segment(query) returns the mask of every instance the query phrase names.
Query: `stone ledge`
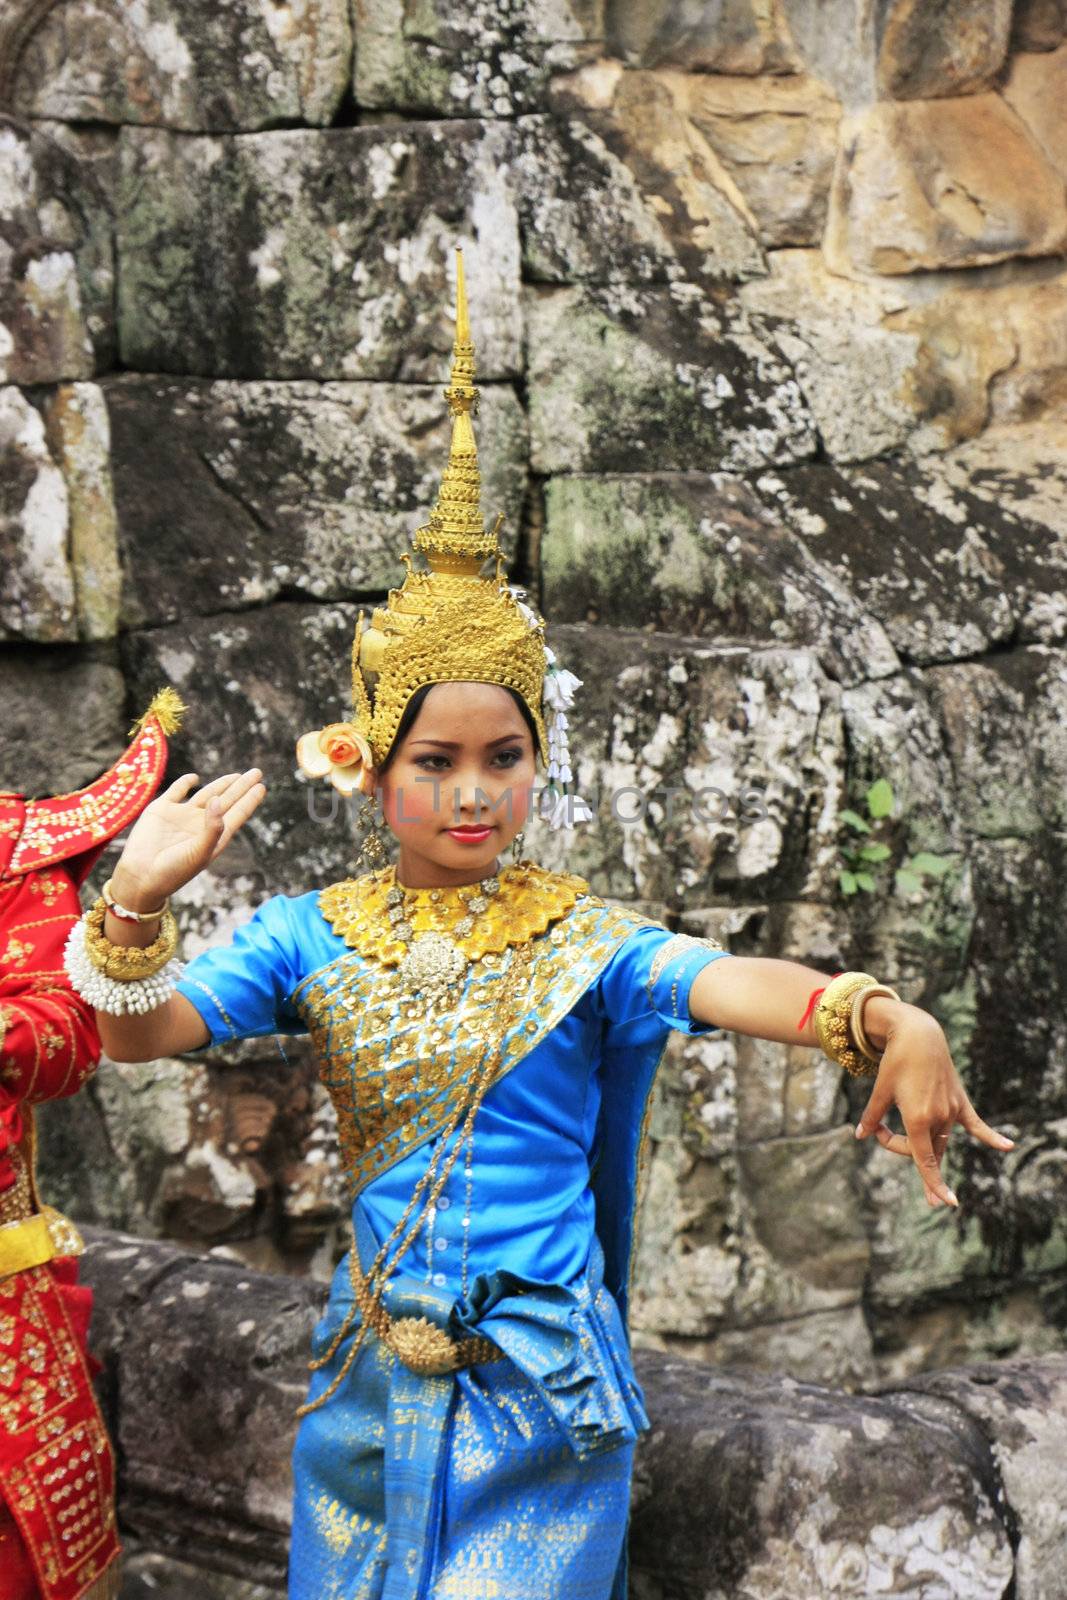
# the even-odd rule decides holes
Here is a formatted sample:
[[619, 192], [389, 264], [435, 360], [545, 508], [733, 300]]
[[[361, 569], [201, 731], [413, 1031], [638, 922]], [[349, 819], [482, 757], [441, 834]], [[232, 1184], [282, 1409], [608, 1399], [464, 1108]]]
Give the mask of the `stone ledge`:
[[[654, 1427], [638, 1452], [632, 1524], [633, 1600], [678, 1600], [698, 1594], [761, 1600], [784, 1594], [819, 1594], [824, 1600], [877, 1592], [998, 1600], [1013, 1580], [1015, 1600], [1064, 1600], [1067, 1590], [1061, 1555], [1067, 1532], [1067, 1507], [1056, 1487], [1067, 1442], [1067, 1355], [940, 1372], [880, 1394], [852, 1395], [776, 1375], [752, 1376], [641, 1352], [637, 1361]], [[119, 1515], [133, 1549], [127, 1592], [179, 1594], [181, 1578], [211, 1573], [211, 1595], [221, 1600], [283, 1592], [290, 1484], [288, 1463], [310, 1332], [326, 1294], [321, 1283], [249, 1272], [240, 1266], [104, 1230], [90, 1230], [83, 1275], [96, 1291], [93, 1344], [103, 1363], [102, 1395], [120, 1458]]]

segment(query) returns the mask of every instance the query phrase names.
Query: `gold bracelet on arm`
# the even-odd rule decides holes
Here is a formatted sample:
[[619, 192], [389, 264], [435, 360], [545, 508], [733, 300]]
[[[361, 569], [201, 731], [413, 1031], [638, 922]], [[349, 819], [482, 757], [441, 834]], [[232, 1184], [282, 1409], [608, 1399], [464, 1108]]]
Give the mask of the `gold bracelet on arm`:
[[880, 996], [899, 1001], [900, 997], [895, 990], [886, 985], [873, 982], [855, 992], [853, 997], [850, 1014], [850, 1030], [855, 1043], [863, 1055], [877, 1066], [880, 1063], [883, 1051], [875, 1048], [871, 1043], [863, 1023], [863, 1012], [865, 1004], [868, 999]]
[[877, 979], [866, 973], [853, 971], [839, 974], [827, 984], [815, 1009], [813, 1021], [819, 1044], [828, 1058], [856, 1077], [870, 1077], [876, 1075], [878, 1058], [870, 1056], [860, 1048], [852, 1030], [853, 1003], [859, 992], [882, 988]]
[[108, 978], [122, 980], [137, 980], [152, 976], [166, 966], [174, 954], [178, 944], [178, 930], [174, 915], [168, 910], [163, 914], [161, 929], [155, 940], [147, 946], [125, 946], [112, 943], [103, 931], [107, 906], [101, 897], [84, 916], [85, 930], [85, 949], [92, 963]]

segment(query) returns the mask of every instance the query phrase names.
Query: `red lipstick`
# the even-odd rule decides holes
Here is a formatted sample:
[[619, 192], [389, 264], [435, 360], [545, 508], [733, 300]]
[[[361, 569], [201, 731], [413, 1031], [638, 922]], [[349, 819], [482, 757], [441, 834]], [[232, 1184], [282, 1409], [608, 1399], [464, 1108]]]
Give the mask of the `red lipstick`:
[[466, 826], [457, 826], [447, 830], [450, 836], [458, 842], [469, 843], [478, 843], [483, 842], [489, 838], [492, 832], [491, 826], [485, 825], [470, 825]]

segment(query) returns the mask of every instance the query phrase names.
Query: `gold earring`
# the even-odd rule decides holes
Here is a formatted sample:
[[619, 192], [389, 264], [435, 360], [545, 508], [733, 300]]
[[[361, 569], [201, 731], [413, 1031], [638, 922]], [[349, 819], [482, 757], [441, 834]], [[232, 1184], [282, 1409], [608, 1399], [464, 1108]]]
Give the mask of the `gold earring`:
[[363, 808], [364, 831], [359, 853], [356, 859], [355, 868], [357, 873], [363, 871], [370, 872], [379, 870], [387, 864], [389, 855], [385, 841], [387, 830], [381, 810], [372, 799], [368, 799]]

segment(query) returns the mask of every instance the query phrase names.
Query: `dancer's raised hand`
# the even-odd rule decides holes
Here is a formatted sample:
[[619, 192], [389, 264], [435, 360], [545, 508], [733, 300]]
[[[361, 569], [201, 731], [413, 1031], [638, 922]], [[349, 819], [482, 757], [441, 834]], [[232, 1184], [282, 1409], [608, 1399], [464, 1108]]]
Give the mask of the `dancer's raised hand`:
[[149, 910], [192, 879], [223, 851], [267, 795], [259, 768], [223, 775], [195, 790], [199, 777], [194, 773], [183, 774], [146, 807], [132, 828], [112, 878], [112, 887], [116, 900], [134, 910]]

